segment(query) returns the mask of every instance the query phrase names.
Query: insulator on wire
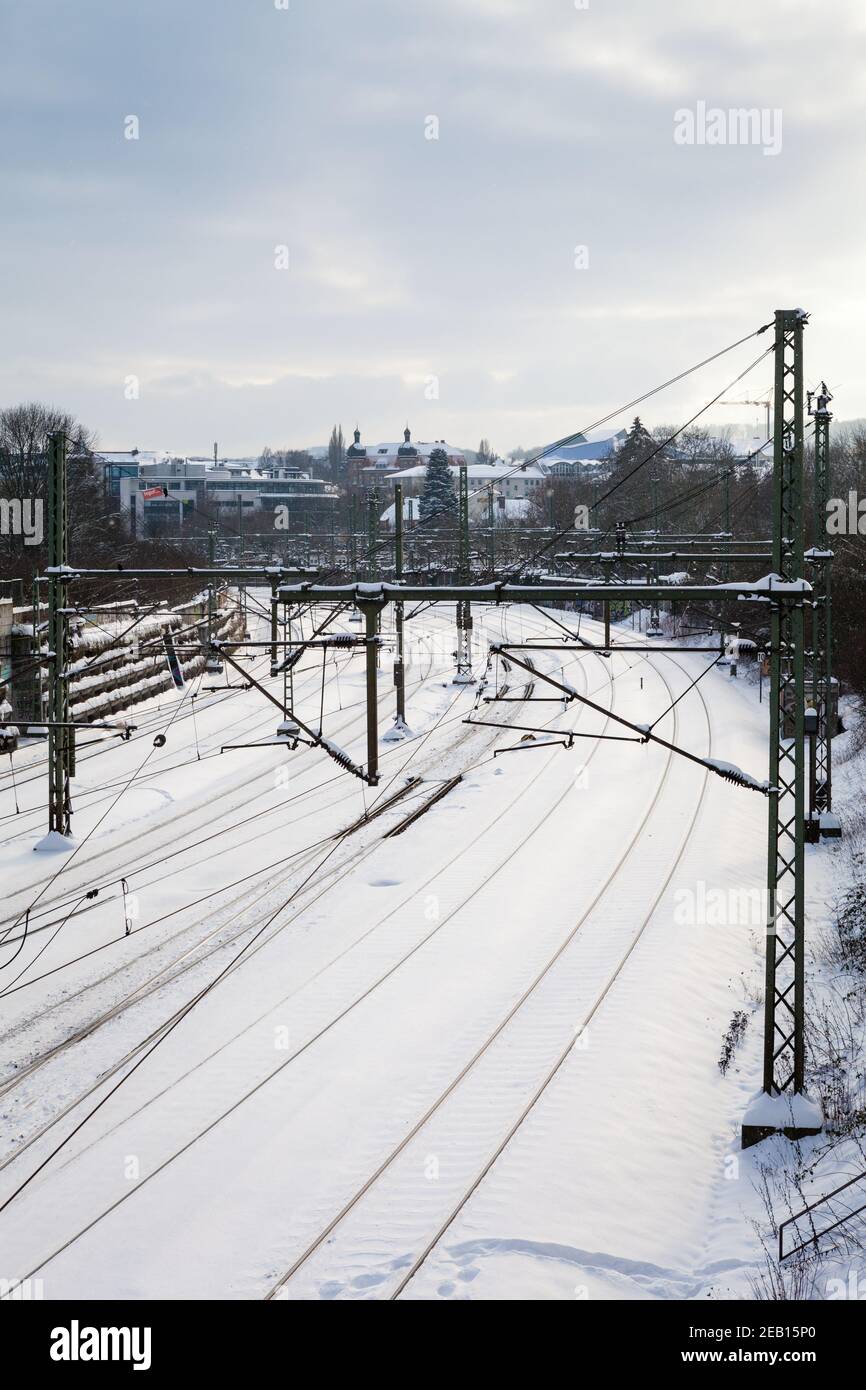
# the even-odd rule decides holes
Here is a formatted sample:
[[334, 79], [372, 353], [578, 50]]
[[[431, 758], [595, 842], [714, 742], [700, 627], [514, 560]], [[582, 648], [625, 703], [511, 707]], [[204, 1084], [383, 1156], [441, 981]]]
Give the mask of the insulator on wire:
[[125, 931], [125, 935], [129, 935], [132, 924], [132, 920], [129, 914], [127, 904], [127, 898], [129, 890], [127, 879], [121, 878], [121, 885], [123, 900]]

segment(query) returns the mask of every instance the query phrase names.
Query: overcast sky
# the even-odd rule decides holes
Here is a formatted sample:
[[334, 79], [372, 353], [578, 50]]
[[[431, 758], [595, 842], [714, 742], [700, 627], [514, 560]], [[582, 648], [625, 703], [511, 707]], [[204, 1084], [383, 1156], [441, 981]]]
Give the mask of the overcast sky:
[[[2, 219], [0, 404], [38, 397], [69, 409], [97, 431], [103, 447], [209, 452], [215, 438], [226, 455], [323, 442], [335, 420], [372, 441], [397, 438], [408, 420], [416, 437], [474, 447], [483, 434], [501, 451], [565, 435], [766, 321], [775, 307], [807, 307], [807, 378], [828, 378], [842, 418], [866, 414], [864, 109], [866, 105], [866, 9], [861, 0], [727, 0], [723, 6], [676, 0], [466, 0], [287, 0], [49, 0], [0, 0]], [[749, 144], [678, 144], [676, 112], [692, 111], [698, 138], [701, 104], [765, 111], [765, 138]], [[766, 338], [742, 348], [645, 408], [649, 422], [680, 422], [756, 357]], [[731, 393], [741, 399], [765, 391], [772, 379], [766, 362]], [[715, 423], [755, 418], [757, 411], [715, 408]]]

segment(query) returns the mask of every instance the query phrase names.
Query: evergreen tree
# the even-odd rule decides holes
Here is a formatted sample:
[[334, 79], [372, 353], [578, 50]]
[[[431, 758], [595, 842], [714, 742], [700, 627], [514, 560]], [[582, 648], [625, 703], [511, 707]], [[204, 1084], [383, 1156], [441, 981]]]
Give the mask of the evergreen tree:
[[639, 416], [636, 416], [616, 457], [617, 472], [624, 472], [641, 462], [649, 455], [656, 446], [656, 442], [641, 420]]
[[446, 452], [441, 448], [435, 448], [430, 455], [427, 467], [423, 491], [420, 501], [420, 517], [422, 521], [435, 520], [436, 524], [456, 520], [458, 509], [457, 499]]
[[[665, 459], [665, 451], [655, 454], [658, 442], [644, 425], [639, 416], [635, 417], [623, 443], [612, 459], [610, 469], [596, 474], [596, 496], [613, 488], [613, 496], [604, 503], [603, 522], [607, 524], [637, 516], [651, 515], [654, 507], [654, 477], [660, 476]], [[664, 489], [658, 488], [658, 500], [663, 501]], [[653, 455], [652, 461], [644, 469], [643, 465]]]

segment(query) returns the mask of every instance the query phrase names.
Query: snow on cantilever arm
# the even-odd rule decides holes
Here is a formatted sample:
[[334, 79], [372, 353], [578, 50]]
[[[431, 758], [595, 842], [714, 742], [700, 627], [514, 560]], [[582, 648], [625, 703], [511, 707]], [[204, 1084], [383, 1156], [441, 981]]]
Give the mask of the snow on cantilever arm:
[[713, 758], [704, 758], [706, 765], [723, 777], [766, 794], [773, 789], [767, 780], [759, 781], [733, 763]]
[[808, 593], [812, 591], [812, 585], [804, 579], [785, 580], [778, 574], [772, 573], [758, 580], [742, 582], [729, 582], [718, 585], [719, 589], [744, 593], [779, 594]]

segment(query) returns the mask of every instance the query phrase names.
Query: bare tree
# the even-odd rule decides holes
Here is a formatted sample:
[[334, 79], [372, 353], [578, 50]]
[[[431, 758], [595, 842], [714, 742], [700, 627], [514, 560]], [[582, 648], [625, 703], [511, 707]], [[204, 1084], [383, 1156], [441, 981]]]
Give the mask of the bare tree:
[[30, 402], [0, 410], [0, 488], [5, 496], [39, 497], [44, 495], [46, 488], [46, 462], [50, 436], [56, 432], [65, 433], [71, 455], [90, 455], [97, 437], [67, 412], [39, 402]]

